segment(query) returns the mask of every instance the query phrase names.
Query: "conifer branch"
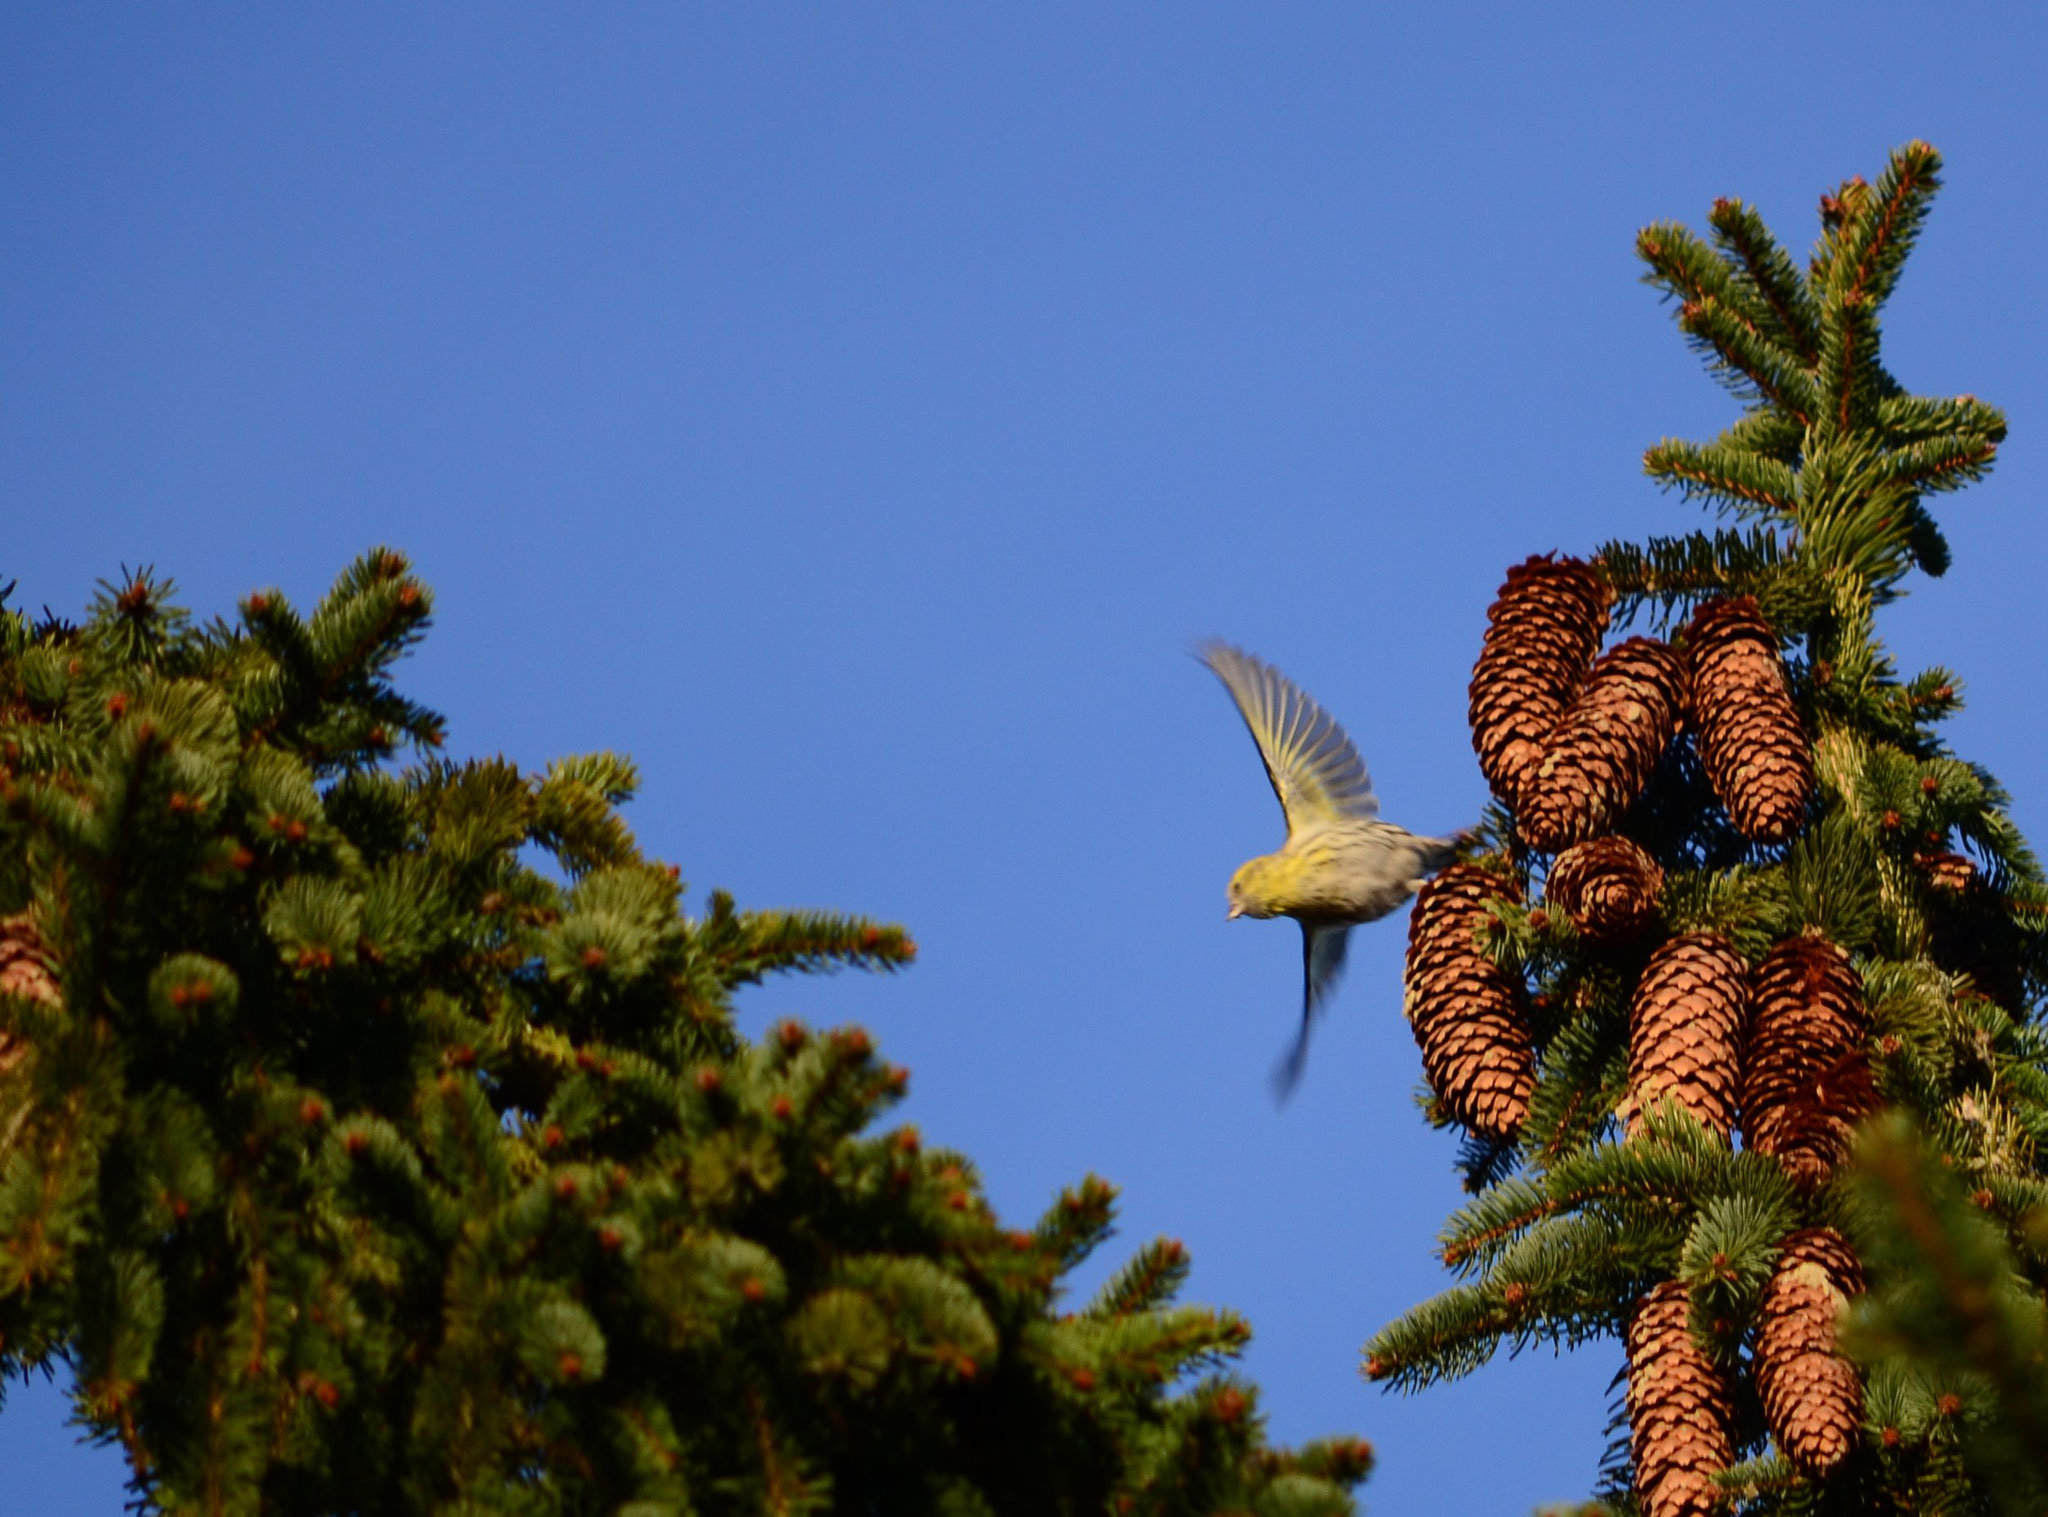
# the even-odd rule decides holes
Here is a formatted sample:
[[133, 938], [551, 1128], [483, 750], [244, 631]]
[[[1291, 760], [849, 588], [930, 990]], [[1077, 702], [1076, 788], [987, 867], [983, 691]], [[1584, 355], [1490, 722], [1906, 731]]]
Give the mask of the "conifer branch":
[[1605, 1136], [1611, 1124], [1613, 1110], [1625, 1092], [1627, 1080], [1627, 1017], [1625, 988], [1596, 984], [1584, 976], [1579, 987], [1553, 992], [1555, 997], [1580, 999], [1584, 1011], [1571, 1019], [1544, 1045], [1543, 1066], [1531, 1103], [1530, 1117], [1523, 1136], [1524, 1149], [1545, 1167]]
[[1646, 451], [1643, 470], [1653, 478], [1677, 488], [1687, 498], [1704, 495], [1722, 505], [1740, 509], [1758, 506], [1784, 517], [1796, 515], [1799, 484], [1795, 471], [1772, 458], [1710, 445], [1704, 447], [1669, 438]]
[[1825, 308], [1820, 357], [1814, 371], [1813, 408], [1805, 417], [1818, 440], [1841, 441], [1860, 431], [1859, 424], [1874, 418], [1877, 406], [1897, 390], [1879, 363], [1879, 330], [1875, 305], [1862, 292], [1851, 290], [1834, 294]]
[[1067, 1188], [1040, 1219], [1033, 1233], [1034, 1247], [1069, 1269], [1083, 1260], [1112, 1233], [1115, 1187], [1092, 1175], [1078, 1185]]
[[1728, 302], [1740, 313], [1752, 315], [1763, 314], [1748, 310], [1742, 294], [1735, 286], [1728, 263], [1683, 223], [1666, 221], [1651, 224], [1637, 232], [1636, 253], [1650, 268], [1643, 281], [1660, 288], [1683, 305], [1714, 299]]
[[1679, 327], [1715, 358], [1714, 373], [1740, 399], [1748, 403], [1759, 399], [1782, 408], [1802, 426], [1809, 423], [1817, 398], [1807, 372], [1793, 356], [1773, 344], [1759, 330], [1721, 300], [1711, 296], [1680, 307]]
[[1872, 1125], [1859, 1142], [1855, 1225], [1859, 1244], [1895, 1284], [1864, 1304], [1849, 1341], [1852, 1351], [1872, 1361], [1906, 1352], [1942, 1373], [1981, 1378], [1995, 1396], [1977, 1430], [1978, 1447], [2014, 1510], [2030, 1510], [2048, 1486], [2048, 1397], [2043, 1397], [2040, 1365], [2048, 1354], [2048, 1310], [2040, 1298], [2014, 1291], [2009, 1258], [1994, 1229], [1964, 1201], [1923, 1152], [1906, 1118], [1896, 1116]]
[[2005, 440], [2008, 427], [2002, 411], [1969, 395], [1954, 398], [1914, 396], [1902, 393], [1890, 395], [1879, 402], [1875, 420], [1888, 446], [1898, 448], [1947, 438], [1972, 439], [1995, 446]]
[[1721, 247], [1740, 260], [1753, 286], [1775, 319], [1776, 335], [1807, 367], [1813, 365], [1818, 352], [1817, 316], [1797, 268], [1755, 210], [1739, 200], [1724, 198], [1715, 201], [1708, 220]]
[[1941, 157], [1931, 145], [1916, 140], [1895, 151], [1871, 193], [1843, 228], [1835, 278], [1845, 301], [1851, 297], [1873, 310], [1889, 298], [1940, 185]]
[[887, 971], [903, 967], [915, 960], [916, 946], [901, 927], [878, 925], [869, 919], [822, 912], [775, 911], [750, 913], [737, 920], [737, 930], [714, 949], [713, 959], [725, 984], [732, 986], [754, 982], [778, 970], [811, 973], [829, 971], [844, 965]]
[[401, 556], [381, 547], [361, 557], [339, 578], [309, 624], [300, 620], [277, 591], [258, 592], [244, 600], [244, 616], [258, 645], [273, 656], [283, 679], [268, 707], [244, 737], [247, 750], [269, 743], [302, 748], [316, 766], [343, 757], [302, 729], [335, 704], [371, 705], [400, 720], [409, 734], [431, 746], [439, 742], [440, 719], [423, 708], [381, 701], [381, 672], [423, 636], [431, 623], [431, 597]]
[[1150, 1309], [1171, 1298], [1184, 1284], [1191, 1268], [1187, 1250], [1178, 1240], [1160, 1239], [1141, 1248], [1102, 1288], [1084, 1311], [1086, 1317], [1100, 1319], [1125, 1317]]
[[1559, 1206], [1539, 1181], [1519, 1175], [1494, 1186], [1452, 1216], [1441, 1237], [1441, 1256], [1445, 1264], [1462, 1273], [1489, 1263], [1509, 1243], [1536, 1224], [1556, 1214]]
[[1603, 580], [1615, 592], [1615, 619], [1626, 626], [1650, 603], [1660, 608], [1659, 629], [1688, 614], [1697, 601], [1711, 595], [1755, 595], [1774, 624], [1790, 629], [1808, 625], [1827, 600], [1781, 543], [1775, 527], [1768, 525], [1739, 530], [1719, 529], [1710, 534], [1696, 532], [1680, 537], [1654, 537], [1641, 545], [1615, 540], [1601, 545], [1595, 559]]
[[1776, 406], [1765, 404], [1751, 410], [1717, 436], [1714, 446], [1732, 451], [1755, 454], [1795, 468], [1802, 454], [1807, 430], [1798, 420]]
[[1881, 467], [1884, 479], [1924, 489], [1953, 490], [1984, 477], [1996, 455], [1998, 443], [1981, 436], [1951, 436], [1910, 443], [1887, 454]]

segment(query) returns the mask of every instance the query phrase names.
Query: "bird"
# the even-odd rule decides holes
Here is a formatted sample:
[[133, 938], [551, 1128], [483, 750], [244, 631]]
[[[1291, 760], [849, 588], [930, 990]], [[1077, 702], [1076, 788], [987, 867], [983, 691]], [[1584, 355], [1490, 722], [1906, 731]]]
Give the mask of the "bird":
[[1199, 645], [1196, 656], [1222, 681], [1250, 732], [1286, 818], [1287, 836], [1280, 850], [1242, 863], [1228, 884], [1228, 918], [1293, 916], [1303, 930], [1304, 988], [1301, 1026], [1273, 1076], [1274, 1095], [1284, 1103], [1303, 1075], [1311, 1028], [1343, 969], [1350, 927], [1386, 916], [1409, 901], [1429, 876], [1452, 861], [1468, 835], [1425, 837], [1379, 819], [1379, 802], [1358, 748], [1325, 710], [1277, 669], [1226, 642], [1210, 641]]

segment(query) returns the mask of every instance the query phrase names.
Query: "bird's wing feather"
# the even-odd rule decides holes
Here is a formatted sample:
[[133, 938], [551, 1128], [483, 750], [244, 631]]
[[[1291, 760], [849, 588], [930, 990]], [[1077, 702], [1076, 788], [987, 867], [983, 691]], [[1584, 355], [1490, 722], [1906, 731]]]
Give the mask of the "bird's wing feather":
[[1203, 646], [1199, 656], [1227, 687], [1255, 741], [1286, 816], [1290, 837], [1334, 822], [1376, 819], [1379, 807], [1367, 770], [1351, 739], [1321, 707], [1276, 669], [1228, 644], [1214, 641]]
[[1351, 924], [1303, 921], [1304, 947], [1304, 999], [1302, 1019], [1296, 1038], [1272, 1076], [1276, 1099], [1286, 1101], [1299, 1081], [1304, 1069], [1309, 1038], [1316, 1016], [1343, 969]]

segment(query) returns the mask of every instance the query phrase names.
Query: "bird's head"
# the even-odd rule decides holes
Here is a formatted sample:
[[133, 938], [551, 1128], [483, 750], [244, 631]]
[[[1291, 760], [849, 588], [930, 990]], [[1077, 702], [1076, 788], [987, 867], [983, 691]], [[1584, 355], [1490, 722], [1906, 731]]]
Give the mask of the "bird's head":
[[1233, 874], [1228, 887], [1229, 919], [1240, 917], [1268, 918], [1279, 914], [1281, 908], [1275, 903], [1283, 898], [1282, 883], [1277, 877], [1279, 861], [1273, 855], [1248, 860]]

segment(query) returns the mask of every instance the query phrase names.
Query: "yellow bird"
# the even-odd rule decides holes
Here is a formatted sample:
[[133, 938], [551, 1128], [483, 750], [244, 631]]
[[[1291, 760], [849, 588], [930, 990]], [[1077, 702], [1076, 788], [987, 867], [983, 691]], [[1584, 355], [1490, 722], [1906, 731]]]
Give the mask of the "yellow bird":
[[1198, 650], [1200, 659], [1222, 680], [1250, 731], [1286, 817], [1288, 837], [1279, 851], [1249, 860], [1237, 869], [1228, 885], [1229, 918], [1290, 916], [1300, 921], [1304, 936], [1304, 1000], [1300, 1032], [1273, 1076], [1277, 1096], [1284, 1100], [1301, 1077], [1312, 1023], [1342, 969], [1350, 926], [1382, 917], [1408, 902], [1429, 875], [1453, 860], [1462, 836], [1430, 839], [1383, 821], [1366, 767], [1353, 743], [1326, 711], [1278, 671], [1232, 645], [1209, 641]]

